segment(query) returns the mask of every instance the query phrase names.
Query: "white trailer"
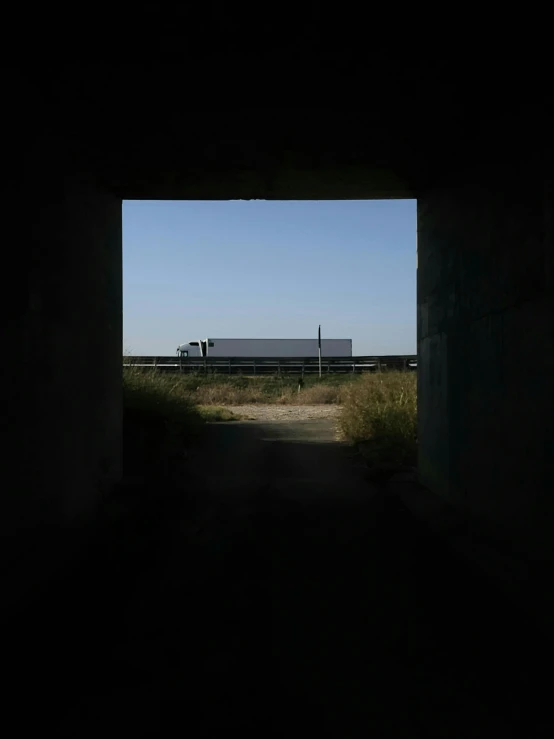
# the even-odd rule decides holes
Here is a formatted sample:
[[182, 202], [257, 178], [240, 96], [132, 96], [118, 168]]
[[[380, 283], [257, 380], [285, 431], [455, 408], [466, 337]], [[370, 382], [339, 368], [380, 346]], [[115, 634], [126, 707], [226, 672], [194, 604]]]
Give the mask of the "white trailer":
[[[203, 340], [193, 340], [179, 346], [176, 352], [183, 357], [221, 357], [232, 358], [236, 357], [253, 358], [303, 358], [318, 357], [318, 339], [226, 339], [208, 338]], [[321, 344], [322, 357], [352, 357], [352, 339], [322, 339]]]

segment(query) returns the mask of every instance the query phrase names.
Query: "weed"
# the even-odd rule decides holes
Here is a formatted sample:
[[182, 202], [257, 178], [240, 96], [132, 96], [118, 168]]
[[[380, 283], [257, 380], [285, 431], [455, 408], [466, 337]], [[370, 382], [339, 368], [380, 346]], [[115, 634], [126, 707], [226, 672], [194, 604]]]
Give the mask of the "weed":
[[222, 422], [240, 420], [242, 417], [234, 413], [226, 407], [220, 406], [202, 405], [196, 407], [202, 419], [207, 422]]
[[417, 390], [415, 374], [402, 372], [389, 372], [361, 376], [358, 381], [343, 389], [343, 407], [339, 421], [340, 428], [345, 438], [356, 444], [371, 466], [399, 467], [415, 465], [417, 452]]

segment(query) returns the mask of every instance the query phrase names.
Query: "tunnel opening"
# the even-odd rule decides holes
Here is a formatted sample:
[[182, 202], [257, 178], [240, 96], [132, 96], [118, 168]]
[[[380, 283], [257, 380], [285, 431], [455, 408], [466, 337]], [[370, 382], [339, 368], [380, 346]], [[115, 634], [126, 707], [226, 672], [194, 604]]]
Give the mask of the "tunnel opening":
[[[353, 340], [352, 356], [413, 356], [416, 352], [415, 308], [416, 200], [363, 200], [147, 201], [125, 200], [123, 204], [124, 349], [135, 356], [175, 356], [175, 346], [186, 341], [196, 348], [205, 336], [268, 338], [317, 338], [318, 325], [323, 324], [323, 340], [338, 336]], [[234, 351], [256, 351], [247, 347], [229, 346]]]
[[[414, 200], [236, 201], [125, 201], [123, 205], [124, 387], [126, 401], [138, 402], [138, 385], [143, 393], [150, 392], [149, 404], [166, 392], [184, 407], [197, 405], [212, 418], [234, 415], [255, 417], [260, 407], [279, 404], [298, 408], [297, 414], [309, 412], [311, 406], [338, 412], [344, 388], [349, 391], [353, 408], [355, 380], [366, 373], [413, 372], [416, 367], [416, 259], [416, 206]], [[409, 423], [416, 429], [415, 376], [405, 380], [412, 396]], [[343, 428], [358, 443], [371, 430], [356, 428], [354, 419]], [[402, 383], [382, 394], [382, 401], [392, 406], [402, 394]], [[183, 415], [184, 423], [190, 422], [191, 413]], [[374, 446], [385, 454], [383, 443]], [[130, 410], [136, 423], [136, 407]]]

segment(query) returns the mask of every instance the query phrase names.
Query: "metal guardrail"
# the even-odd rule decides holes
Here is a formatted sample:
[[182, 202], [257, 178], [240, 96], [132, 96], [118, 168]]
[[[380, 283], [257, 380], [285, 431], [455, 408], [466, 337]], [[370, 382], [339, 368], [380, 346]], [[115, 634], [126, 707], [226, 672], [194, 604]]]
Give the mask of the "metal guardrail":
[[[294, 358], [275, 358], [197, 357], [131, 357], [123, 357], [123, 366], [128, 367], [157, 369], [166, 372], [174, 372], [208, 374], [245, 374], [249, 375], [266, 374], [317, 374], [319, 370], [319, 361], [318, 357]], [[373, 372], [377, 371], [396, 370], [415, 371], [417, 367], [417, 355], [394, 355], [388, 356], [338, 357], [322, 358], [322, 374]]]

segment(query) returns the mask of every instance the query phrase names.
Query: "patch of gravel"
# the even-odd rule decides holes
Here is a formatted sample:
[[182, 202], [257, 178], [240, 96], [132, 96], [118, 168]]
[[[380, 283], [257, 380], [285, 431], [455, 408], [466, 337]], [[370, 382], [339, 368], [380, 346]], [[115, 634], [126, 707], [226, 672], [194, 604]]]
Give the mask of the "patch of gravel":
[[226, 406], [229, 410], [247, 420], [278, 421], [288, 421], [305, 420], [325, 418], [336, 418], [343, 406], [333, 405], [271, 405], [253, 404], [251, 405]]

